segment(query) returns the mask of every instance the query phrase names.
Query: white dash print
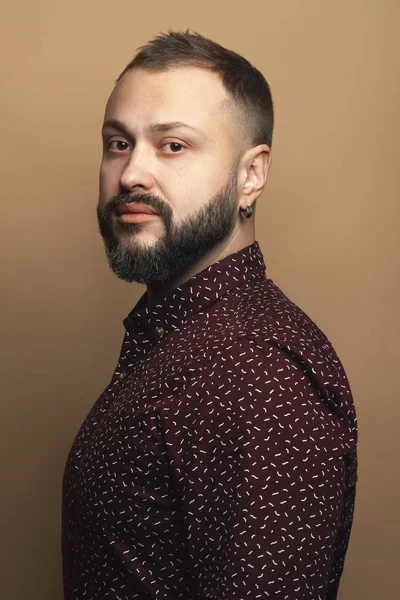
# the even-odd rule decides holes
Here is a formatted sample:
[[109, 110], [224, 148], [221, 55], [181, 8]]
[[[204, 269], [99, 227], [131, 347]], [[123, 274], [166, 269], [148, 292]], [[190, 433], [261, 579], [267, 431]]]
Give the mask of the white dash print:
[[351, 531], [357, 476], [357, 421], [349, 383], [335, 350], [317, 325], [266, 276], [264, 258], [256, 242], [208, 267], [168, 294], [163, 301], [149, 307], [145, 293], [124, 321], [125, 331], [120, 356], [110, 383], [93, 406], [77, 434], [66, 464], [63, 486], [63, 567], [65, 600], [193, 600], [197, 598], [232, 600], [271, 598], [293, 600], [335, 600]]

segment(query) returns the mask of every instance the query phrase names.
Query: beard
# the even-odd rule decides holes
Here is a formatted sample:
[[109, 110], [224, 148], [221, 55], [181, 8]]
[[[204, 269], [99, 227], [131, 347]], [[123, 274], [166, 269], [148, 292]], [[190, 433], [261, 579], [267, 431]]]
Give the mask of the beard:
[[[207, 204], [178, 224], [174, 225], [172, 219], [172, 209], [159, 197], [146, 194], [135, 194], [121, 193], [113, 196], [104, 208], [97, 206], [97, 215], [100, 234], [103, 238], [105, 251], [110, 268], [122, 280], [141, 283], [148, 285], [171, 282], [189, 267], [229, 236], [234, 228], [238, 214], [237, 199], [237, 180], [236, 169], [234, 169], [225, 185]], [[150, 246], [136, 244], [134, 238], [125, 243], [114, 233], [112, 218], [118, 205], [134, 202], [141, 203], [152, 207], [164, 222], [165, 234], [155, 243]], [[118, 223], [124, 235], [133, 238], [144, 227], [147, 223]]]

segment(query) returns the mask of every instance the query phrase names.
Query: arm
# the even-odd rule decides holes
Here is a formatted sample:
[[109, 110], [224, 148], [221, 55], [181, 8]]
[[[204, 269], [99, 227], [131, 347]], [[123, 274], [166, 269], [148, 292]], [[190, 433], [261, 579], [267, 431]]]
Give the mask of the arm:
[[[354, 427], [344, 404], [351, 408], [351, 397], [334, 398], [306, 363], [271, 340], [260, 345], [249, 339], [242, 338], [213, 357], [181, 399], [178, 419], [166, 421], [166, 438], [181, 496], [188, 573], [194, 598], [208, 598], [230, 600], [249, 598], [325, 599], [341, 572], [340, 561], [347, 544], [349, 532], [345, 511], [351, 510], [352, 494], [348, 479], [348, 458], [355, 449]], [[342, 548], [337, 548], [336, 539], [341, 539]], [[339, 390], [343, 382], [336, 381]]]

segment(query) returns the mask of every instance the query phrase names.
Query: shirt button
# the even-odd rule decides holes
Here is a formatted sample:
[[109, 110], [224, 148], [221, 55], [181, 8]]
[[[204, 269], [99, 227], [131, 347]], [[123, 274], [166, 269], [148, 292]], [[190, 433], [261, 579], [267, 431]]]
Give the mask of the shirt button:
[[156, 332], [159, 337], [162, 337], [165, 333], [165, 329], [162, 327], [156, 327]]
[[118, 376], [119, 380], [121, 380], [121, 381], [125, 378], [127, 373], [123, 371], [121, 372], [120, 372]]

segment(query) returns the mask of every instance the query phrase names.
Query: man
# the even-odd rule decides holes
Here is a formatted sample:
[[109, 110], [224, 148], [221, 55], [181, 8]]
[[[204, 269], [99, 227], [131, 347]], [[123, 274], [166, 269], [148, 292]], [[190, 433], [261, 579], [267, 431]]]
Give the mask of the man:
[[336, 599], [352, 523], [356, 480], [356, 419], [350, 388], [343, 368], [329, 341], [316, 325], [266, 276], [264, 260], [254, 232], [254, 204], [264, 189], [271, 160], [273, 108], [269, 87], [261, 73], [241, 57], [198, 34], [168, 32], [143, 47], [119, 77], [105, 109], [98, 218], [110, 267], [120, 279], [145, 283], [148, 289], [124, 321], [125, 333], [120, 357], [110, 384], [92, 408], [76, 438], [67, 463], [63, 491], [63, 545], [65, 599], [258, 599]]

